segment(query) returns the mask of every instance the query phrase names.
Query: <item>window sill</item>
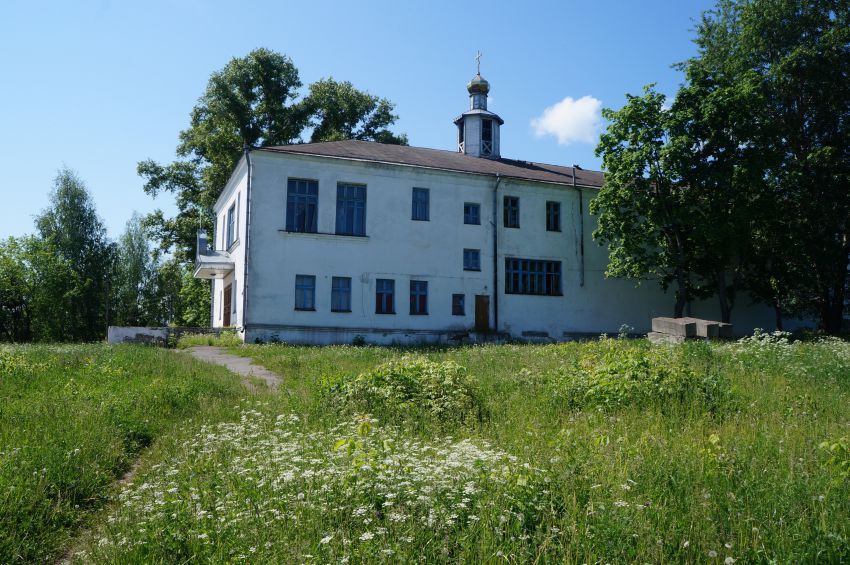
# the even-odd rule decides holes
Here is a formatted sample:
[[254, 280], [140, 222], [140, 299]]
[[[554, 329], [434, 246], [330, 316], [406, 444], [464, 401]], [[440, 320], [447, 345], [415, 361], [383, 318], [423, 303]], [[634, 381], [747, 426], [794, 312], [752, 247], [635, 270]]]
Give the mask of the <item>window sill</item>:
[[545, 231], [555, 233], [560, 233], [563, 231], [559, 229], [548, 229]]
[[474, 223], [476, 222], [464, 222], [464, 225], [469, 225], [480, 226], [481, 224], [480, 222]]
[[314, 312], [317, 310], [314, 308], [297, 308], [297, 307], [293, 309], [296, 311], [299, 311]]
[[414, 316], [425, 316], [429, 315], [427, 312], [423, 313], [410, 312], [411, 313], [408, 315]]
[[381, 315], [394, 315], [397, 313], [393, 312], [376, 312], [376, 314]]
[[428, 222], [431, 220], [429, 219], [415, 218], [411, 218], [411, 221]]
[[481, 268], [468, 268], [464, 267], [463, 271], [477, 272], [481, 272]]
[[509, 229], [520, 229], [520, 226], [509, 226], [505, 225], [504, 228]]
[[350, 313], [353, 311], [351, 310], [333, 310], [332, 308], [331, 312], [336, 313]]
[[278, 231], [281, 235], [294, 236], [299, 236], [314, 239], [344, 240], [364, 242], [369, 240], [369, 235], [354, 235], [330, 233], [318, 232], [309, 232], [291, 231], [283, 229], [279, 229]]

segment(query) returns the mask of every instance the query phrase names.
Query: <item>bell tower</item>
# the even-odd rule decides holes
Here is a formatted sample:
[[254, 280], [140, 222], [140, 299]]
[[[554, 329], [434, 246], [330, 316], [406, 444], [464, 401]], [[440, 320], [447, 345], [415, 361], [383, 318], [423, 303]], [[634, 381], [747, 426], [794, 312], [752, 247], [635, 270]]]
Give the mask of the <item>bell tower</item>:
[[480, 60], [481, 54], [479, 51], [476, 56], [477, 66], [477, 73], [467, 86], [470, 99], [470, 109], [454, 120], [458, 134], [458, 152], [478, 157], [496, 159], [500, 158], [500, 127], [504, 122], [500, 117], [487, 109], [487, 99], [490, 88], [489, 83], [480, 75]]

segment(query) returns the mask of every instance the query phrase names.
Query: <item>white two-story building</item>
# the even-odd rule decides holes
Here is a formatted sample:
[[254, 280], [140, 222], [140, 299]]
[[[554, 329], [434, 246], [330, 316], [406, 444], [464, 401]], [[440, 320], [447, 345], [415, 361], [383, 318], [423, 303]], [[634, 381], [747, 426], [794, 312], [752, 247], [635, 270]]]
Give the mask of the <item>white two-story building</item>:
[[[212, 326], [235, 326], [246, 341], [278, 339], [289, 342], [350, 343], [359, 336], [372, 343], [437, 341], [492, 332], [534, 340], [562, 340], [583, 335], [617, 332], [625, 323], [637, 332], [649, 331], [651, 317], [671, 315], [674, 299], [651, 280], [638, 286], [634, 281], [604, 278], [608, 252], [591, 239], [595, 223], [587, 207], [604, 180], [601, 172], [501, 158], [500, 149], [501, 117], [487, 110], [488, 83], [478, 74], [469, 84], [470, 108], [454, 121], [457, 126], [457, 152], [349, 140], [247, 150], [215, 205], [216, 229], [211, 242], [201, 233], [195, 276], [212, 280]], [[772, 326], [772, 314], [766, 308], [742, 305], [735, 311], [737, 331]], [[694, 305], [693, 315], [717, 319], [715, 303]]]

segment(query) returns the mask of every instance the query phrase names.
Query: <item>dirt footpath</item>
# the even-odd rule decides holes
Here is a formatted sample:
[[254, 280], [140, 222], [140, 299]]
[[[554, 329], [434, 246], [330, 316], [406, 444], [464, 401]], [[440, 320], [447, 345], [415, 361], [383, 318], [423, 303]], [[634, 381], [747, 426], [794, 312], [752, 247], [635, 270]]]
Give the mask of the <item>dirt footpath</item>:
[[206, 362], [220, 365], [243, 377], [242, 382], [251, 392], [256, 392], [256, 385], [247, 377], [256, 377], [262, 379], [270, 389], [275, 390], [281, 382], [280, 376], [259, 365], [254, 364], [250, 358], [228, 354], [224, 348], [212, 346], [195, 346], [186, 350], [195, 358]]

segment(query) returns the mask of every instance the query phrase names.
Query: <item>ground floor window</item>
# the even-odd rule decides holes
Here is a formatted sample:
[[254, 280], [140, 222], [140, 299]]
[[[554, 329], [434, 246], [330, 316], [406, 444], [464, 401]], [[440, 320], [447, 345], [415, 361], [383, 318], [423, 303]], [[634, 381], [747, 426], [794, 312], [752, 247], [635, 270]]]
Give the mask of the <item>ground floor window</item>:
[[390, 279], [376, 279], [376, 313], [381, 314], [394, 314], [394, 280]]
[[351, 277], [332, 277], [331, 311], [336, 312], [351, 312]]
[[315, 276], [309, 275], [296, 275], [295, 302], [295, 310], [315, 310]]
[[427, 281], [420, 281], [410, 280], [410, 315], [424, 315], [428, 314], [427, 302], [428, 294]]
[[505, 293], [510, 294], [522, 294], [558, 296], [562, 295], [561, 284], [561, 261], [553, 261], [514, 258], [505, 258]]
[[452, 315], [459, 316], [465, 316], [465, 294], [452, 294]]

